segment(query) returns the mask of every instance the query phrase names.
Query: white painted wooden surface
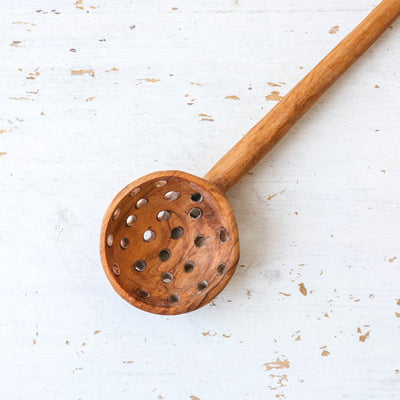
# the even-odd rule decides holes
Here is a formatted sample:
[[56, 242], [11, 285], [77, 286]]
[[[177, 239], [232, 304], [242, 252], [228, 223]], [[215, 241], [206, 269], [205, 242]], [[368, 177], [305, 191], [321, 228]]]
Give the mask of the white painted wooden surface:
[[[106, 279], [99, 262], [98, 239], [102, 215], [114, 195], [129, 182], [153, 170], [178, 169], [201, 175], [276, 103], [265, 98], [275, 90], [282, 96], [378, 3], [371, 0], [275, 0], [129, 1], [117, 0], [49, 1], [1, 1], [1, 25], [0, 146], [1, 206], [0, 255], [0, 399], [214, 399], [245, 400], [272, 399], [400, 399], [400, 134], [400, 24], [396, 22], [378, 43], [355, 65], [259, 166], [228, 193], [240, 227], [242, 257], [237, 273], [222, 295], [212, 305], [187, 315], [164, 317], [141, 312], [117, 297]], [[286, 82], [273, 88], [267, 82]], [[202, 120], [201, 114], [207, 114], [212, 121]], [[307, 297], [299, 291], [303, 282]], [[328, 31], [338, 25], [336, 34]], [[233, 95], [241, 100], [224, 98]]]

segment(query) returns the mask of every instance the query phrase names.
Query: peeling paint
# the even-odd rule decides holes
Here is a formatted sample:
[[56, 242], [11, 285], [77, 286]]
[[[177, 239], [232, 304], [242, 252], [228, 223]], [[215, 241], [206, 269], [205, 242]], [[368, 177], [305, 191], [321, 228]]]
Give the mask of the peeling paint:
[[329, 34], [335, 34], [340, 30], [338, 25], [336, 25], [329, 29]]
[[307, 289], [304, 284], [303, 282], [298, 285], [299, 286], [299, 290], [301, 293], [302, 294], [305, 296], [307, 296]]
[[13, 47], [25, 47], [25, 46], [21, 44], [25, 42], [22, 41], [14, 41], [10, 43], [10, 46]]
[[270, 94], [266, 96], [266, 100], [271, 101], [280, 101], [283, 97], [284, 96], [280, 96], [280, 92], [276, 91], [272, 91], [271, 94]]
[[81, 76], [87, 74], [94, 78], [95, 74], [95, 71], [92, 69], [81, 69], [79, 70], [71, 70], [71, 75], [73, 76], [77, 75]]
[[160, 80], [161, 79], [151, 78], [144, 78], [142, 79], [136, 79], [139, 81], [151, 82], [152, 83], [159, 82]]
[[263, 366], [264, 366], [266, 371], [268, 371], [274, 369], [285, 369], [290, 368], [290, 363], [287, 359], [281, 360], [278, 357], [275, 361], [264, 363]]

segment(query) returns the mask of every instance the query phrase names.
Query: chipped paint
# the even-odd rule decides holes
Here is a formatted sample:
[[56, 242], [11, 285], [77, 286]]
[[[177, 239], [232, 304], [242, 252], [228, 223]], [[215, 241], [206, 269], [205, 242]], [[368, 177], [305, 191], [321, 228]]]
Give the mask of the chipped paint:
[[280, 92], [276, 91], [272, 91], [271, 94], [270, 94], [266, 96], [266, 100], [271, 101], [280, 101], [283, 97], [284, 96], [280, 96]]
[[77, 76], [75, 75], [81, 76], [87, 74], [94, 78], [95, 74], [95, 71], [92, 69], [82, 69], [78, 70], [71, 70], [71, 75], [73, 76]]
[[197, 116], [202, 117], [201, 120], [202, 121], [214, 121], [214, 120], [211, 115], [208, 115], [204, 113], [201, 113]]
[[228, 95], [230, 96], [226, 96], [225, 99], [227, 99], [240, 100], [240, 98], [238, 96], [234, 95]]
[[208, 332], [202, 332], [202, 335], [205, 336], [216, 336], [217, 334], [216, 332], [210, 333], [210, 331], [206, 331]]
[[[359, 341], [363, 342], [367, 341], [366, 340], [369, 336], [371, 331], [368, 331], [364, 334], [359, 336]], [[358, 333], [361, 333], [361, 329], [359, 327], [357, 330]]]
[[279, 375], [270, 374], [270, 377], [273, 378], [277, 378], [277, 383], [276, 381], [277, 386], [281, 387], [285, 387], [287, 382], [288, 382], [287, 374]]
[[140, 78], [142, 79], [137, 79], [137, 81], [142, 82], [146, 82], [155, 83], [160, 81], [160, 79], [152, 78]]
[[26, 47], [22, 45], [23, 41], [12, 41], [10, 44], [11, 47]]
[[266, 371], [268, 371], [274, 369], [285, 369], [290, 368], [290, 364], [289, 360], [285, 359], [284, 360], [280, 360], [280, 358], [278, 358], [274, 361], [265, 363], [262, 365], [264, 366]]
[[302, 294], [305, 296], [307, 296], [307, 289], [304, 284], [303, 282], [298, 285], [299, 286], [299, 290], [301, 293]]
[[336, 25], [329, 29], [329, 34], [336, 34], [340, 29], [338, 25]]
[[75, 5], [77, 9], [79, 9], [83, 10], [84, 8], [83, 4], [83, 0], [78, 0], [73, 4]]

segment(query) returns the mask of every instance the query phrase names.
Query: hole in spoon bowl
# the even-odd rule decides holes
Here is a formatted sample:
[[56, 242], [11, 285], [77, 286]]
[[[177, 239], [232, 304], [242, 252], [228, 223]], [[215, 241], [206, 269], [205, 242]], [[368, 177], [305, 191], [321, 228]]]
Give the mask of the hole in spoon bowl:
[[113, 264], [112, 269], [113, 272], [115, 276], [119, 276], [120, 274], [120, 269], [118, 265], [117, 264]]
[[191, 200], [197, 203], [199, 203], [203, 201], [203, 197], [201, 193], [193, 193], [191, 196]]
[[199, 282], [198, 286], [198, 290], [201, 291], [205, 290], [208, 286], [208, 282], [204, 280], [200, 282]]
[[205, 238], [204, 236], [200, 234], [199, 236], [198, 234], [194, 240], [194, 244], [198, 247], [202, 247], [205, 243]]
[[171, 216], [170, 212], [165, 210], [166, 211], [160, 211], [157, 215], [157, 220], [160, 221], [164, 221], [168, 220]]
[[176, 240], [177, 239], [181, 238], [184, 232], [184, 229], [181, 227], [176, 227], [172, 229], [171, 234], [171, 238]]
[[124, 250], [128, 248], [129, 244], [130, 243], [128, 238], [127, 237], [123, 237], [120, 241], [120, 247]]
[[136, 208], [139, 209], [147, 205], [148, 201], [147, 199], [143, 198], [141, 199], [139, 199], [136, 204]]
[[146, 230], [143, 235], [143, 240], [147, 243], [148, 243], [154, 240], [156, 236], [155, 232], [151, 230]]
[[160, 251], [159, 256], [160, 260], [163, 262], [167, 261], [170, 257], [170, 253], [171, 254], [169, 250], [168, 249], [164, 249]]
[[172, 294], [168, 297], [168, 301], [171, 303], [175, 303], [180, 301], [180, 297], [179, 294]]
[[197, 208], [192, 208], [189, 213], [190, 217], [193, 219], [199, 219], [202, 215], [202, 211], [201, 209], [196, 207]]
[[114, 212], [112, 216], [112, 219], [115, 220], [118, 218], [121, 212], [121, 209], [119, 208], [117, 208]]
[[229, 237], [228, 233], [226, 229], [222, 227], [221, 229], [220, 227], [219, 236], [219, 240], [223, 243], [227, 242], [229, 238]]
[[135, 188], [135, 189], [131, 191], [129, 196], [131, 197], [135, 196], [138, 192], [139, 193], [141, 189], [139, 188], [141, 187], [139, 187]]
[[127, 226], [131, 226], [136, 222], [137, 218], [135, 215], [129, 215], [126, 220], [126, 224]]
[[111, 234], [109, 234], [107, 238], [107, 246], [110, 247], [113, 245], [113, 235]]
[[173, 279], [173, 274], [169, 272], [165, 272], [162, 274], [162, 278], [161, 278], [164, 283], [170, 283]]
[[194, 270], [195, 264], [191, 261], [190, 261], [186, 263], [184, 267], [185, 272], [188, 273], [192, 272]]
[[217, 274], [219, 275], [223, 275], [223, 273], [224, 273], [226, 269], [226, 265], [224, 263], [220, 263], [217, 268]]
[[147, 290], [143, 289], [137, 289], [137, 291], [136, 292], [138, 296], [142, 298], [146, 298], [150, 297], [150, 294]]
[[166, 185], [167, 183], [167, 181], [165, 180], [160, 180], [155, 183], [155, 187], [162, 187]]
[[164, 200], [165, 199], [169, 201], [173, 201], [177, 200], [180, 196], [180, 193], [175, 191], [169, 191], [171, 192], [167, 192], [164, 196]]
[[134, 263], [134, 267], [136, 271], [141, 272], [142, 272], [146, 269], [147, 265], [145, 261], [143, 260], [138, 260]]

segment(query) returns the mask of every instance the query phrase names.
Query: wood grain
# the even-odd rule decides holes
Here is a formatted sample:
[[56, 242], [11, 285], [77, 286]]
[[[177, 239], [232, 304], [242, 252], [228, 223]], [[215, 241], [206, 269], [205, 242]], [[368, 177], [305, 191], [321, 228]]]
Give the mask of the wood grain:
[[178, 314], [191, 311], [203, 306], [215, 298], [227, 284], [235, 271], [239, 258], [239, 242], [237, 225], [230, 205], [223, 193], [214, 185], [200, 178], [178, 171], [160, 171], [141, 178], [131, 183], [118, 194], [109, 207], [103, 220], [100, 242], [101, 259], [107, 276], [116, 291], [131, 304], [146, 311], [161, 314]]

